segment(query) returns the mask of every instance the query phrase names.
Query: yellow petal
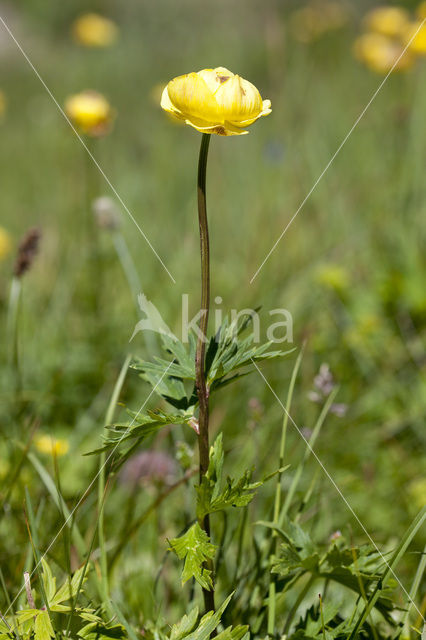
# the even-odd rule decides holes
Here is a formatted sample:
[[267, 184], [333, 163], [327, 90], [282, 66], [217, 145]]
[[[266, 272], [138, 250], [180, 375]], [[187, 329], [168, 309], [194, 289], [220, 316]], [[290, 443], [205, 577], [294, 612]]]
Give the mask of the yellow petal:
[[221, 123], [213, 122], [209, 122], [193, 116], [186, 119], [185, 123], [191, 126], [195, 129], [203, 133], [208, 133], [225, 136], [232, 135], [240, 135], [243, 133], [249, 133], [246, 131], [242, 131], [241, 127], [236, 127], [232, 124], [227, 122]]
[[221, 122], [221, 118], [216, 100], [204, 79], [194, 72], [172, 79], [167, 86], [168, 92], [168, 96], [172, 106], [184, 116], [189, 118], [192, 116], [197, 117], [210, 122]]
[[206, 82], [206, 84], [214, 95], [222, 83], [235, 75], [227, 69], [223, 67], [219, 67], [215, 69], [204, 69], [196, 73]]
[[234, 124], [241, 122], [254, 121], [262, 110], [262, 100], [258, 90], [253, 84], [235, 75], [227, 80], [220, 86], [215, 95], [217, 101], [220, 107], [224, 119]]
[[268, 115], [272, 112], [271, 105], [271, 101], [269, 100], [265, 100], [264, 102], [263, 100], [262, 110], [257, 116], [248, 120], [242, 121], [237, 123], [238, 128], [239, 127], [246, 127], [252, 124], [261, 117], [264, 116]]
[[267, 99], [263, 101], [262, 108], [262, 114], [260, 115], [267, 115], [272, 112], [271, 105], [271, 101], [268, 99]]
[[182, 115], [173, 105], [170, 100], [168, 92], [168, 87], [166, 86], [162, 93], [160, 105], [166, 111], [179, 119], [186, 119]]
[[213, 70], [215, 71], [217, 75], [222, 77], [222, 82], [224, 78], [234, 77], [232, 76], [236, 75], [231, 72], [231, 71], [224, 67], [218, 67]]

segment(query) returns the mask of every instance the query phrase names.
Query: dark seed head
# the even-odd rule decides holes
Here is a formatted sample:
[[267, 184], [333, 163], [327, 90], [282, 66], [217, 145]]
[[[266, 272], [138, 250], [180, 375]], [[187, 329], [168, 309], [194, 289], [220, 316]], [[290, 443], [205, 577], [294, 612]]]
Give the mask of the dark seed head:
[[41, 236], [40, 229], [34, 228], [28, 231], [23, 238], [20, 243], [14, 269], [14, 275], [20, 278], [30, 269], [33, 263], [34, 259], [38, 252], [39, 243]]

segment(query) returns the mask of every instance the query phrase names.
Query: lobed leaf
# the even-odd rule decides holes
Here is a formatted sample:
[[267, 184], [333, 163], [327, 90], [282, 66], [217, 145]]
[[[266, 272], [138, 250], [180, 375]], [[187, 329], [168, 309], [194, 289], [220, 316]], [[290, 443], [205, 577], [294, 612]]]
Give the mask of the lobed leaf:
[[182, 573], [182, 585], [191, 578], [195, 578], [198, 583], [204, 588], [209, 590], [212, 588], [211, 571], [204, 566], [205, 562], [214, 558], [216, 546], [210, 543], [210, 539], [197, 522], [188, 529], [185, 534], [170, 541], [170, 548], [175, 552], [179, 559], [184, 559], [184, 567]]

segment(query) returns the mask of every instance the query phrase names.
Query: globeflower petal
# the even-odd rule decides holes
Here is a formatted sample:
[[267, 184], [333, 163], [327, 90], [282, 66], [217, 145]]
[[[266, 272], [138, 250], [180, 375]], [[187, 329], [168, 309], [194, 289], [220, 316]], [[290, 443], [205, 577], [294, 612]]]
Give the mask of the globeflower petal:
[[185, 120], [185, 123], [191, 126], [197, 130], [202, 133], [209, 133], [223, 136], [238, 135], [245, 134], [249, 131], [243, 131], [241, 127], [236, 127], [234, 124], [227, 122], [220, 123], [208, 122], [198, 118], [192, 117]]
[[205, 69], [198, 72], [197, 73], [198, 76], [202, 77], [213, 94], [215, 94], [223, 82], [224, 82], [235, 75], [227, 69], [223, 67], [219, 67], [215, 69]]
[[168, 92], [168, 96], [175, 110], [187, 117], [192, 115], [210, 121], [217, 121], [220, 117], [218, 106], [214, 96], [204, 79], [194, 72], [174, 78], [167, 86]]
[[169, 98], [168, 89], [167, 85], [162, 92], [161, 100], [160, 104], [163, 109], [164, 110], [181, 120], [185, 119], [181, 112], [176, 109]]
[[249, 121], [253, 121], [258, 117], [262, 110], [262, 100], [259, 92], [255, 86], [249, 82], [235, 75], [224, 82], [216, 92], [215, 97], [225, 120], [235, 123]]
[[251, 119], [243, 121], [237, 123], [233, 123], [237, 126], [242, 127], [246, 127], [252, 124], [261, 117], [264, 116], [269, 115], [272, 111], [270, 107], [271, 103], [270, 100], [265, 100], [264, 102], [263, 100], [262, 110], [257, 116]]

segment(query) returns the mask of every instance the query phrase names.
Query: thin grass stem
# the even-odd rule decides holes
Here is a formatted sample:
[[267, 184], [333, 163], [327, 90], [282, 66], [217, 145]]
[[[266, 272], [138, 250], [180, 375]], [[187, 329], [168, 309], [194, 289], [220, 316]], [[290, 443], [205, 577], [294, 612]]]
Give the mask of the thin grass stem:
[[[303, 355], [304, 347], [302, 347], [294, 366], [287, 395], [286, 410], [283, 420], [281, 434], [279, 458], [279, 469], [283, 468], [284, 464], [285, 448], [287, 432], [289, 411], [290, 411], [295, 384]], [[276, 580], [273, 576], [269, 585], [268, 610], [268, 621], [267, 628], [268, 634], [272, 636], [275, 629], [276, 605]], [[278, 472], [276, 480], [275, 497], [274, 505], [273, 522], [277, 526], [281, 507], [281, 502], [282, 488], [281, 484], [282, 478], [282, 472]], [[273, 552], [276, 556], [278, 547], [278, 538], [275, 530], [272, 534], [273, 540]]]
[[[105, 468], [106, 462], [106, 453], [102, 452], [100, 456], [100, 467], [98, 477], [98, 536], [100, 553], [101, 585], [102, 593], [105, 603], [109, 603], [108, 563], [105, 540], [104, 519], [104, 512], [106, 489], [106, 472]], [[131, 359], [130, 353], [126, 358], [123, 364], [113, 390], [106, 414], [105, 421], [106, 425], [110, 424], [113, 420], [115, 410], [129, 366]]]

